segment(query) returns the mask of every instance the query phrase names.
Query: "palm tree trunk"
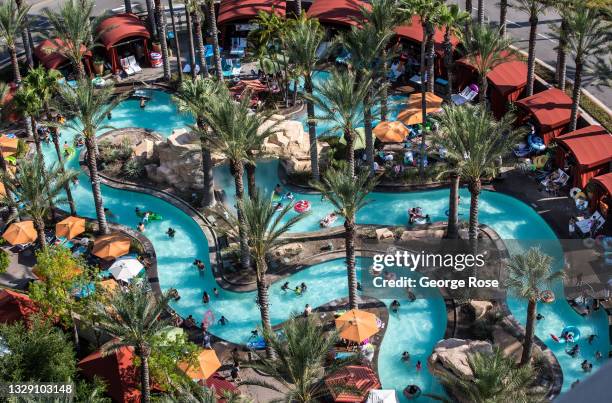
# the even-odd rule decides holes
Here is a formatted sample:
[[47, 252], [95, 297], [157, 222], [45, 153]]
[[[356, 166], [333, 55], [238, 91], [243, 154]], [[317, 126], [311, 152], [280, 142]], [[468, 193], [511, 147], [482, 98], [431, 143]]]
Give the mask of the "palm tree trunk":
[[41, 249], [44, 250], [46, 249], [47, 245], [44, 229], [45, 229], [44, 221], [42, 218], [38, 217], [33, 217], [34, 224], [38, 237], [38, 241]]
[[101, 234], [108, 234], [109, 230], [104, 209], [100, 183], [100, 179], [98, 174], [96, 156], [96, 140], [94, 135], [85, 135], [86, 146], [87, 150], [87, 163], [90, 175], [90, 179], [91, 183], [98, 224], [98, 229]]
[[132, 13], [132, 7], [131, 0], [124, 0], [124, 8], [126, 13]]
[[382, 87], [381, 92], [380, 111], [381, 121], [386, 121], [387, 117], [388, 109], [388, 94], [387, 81], [388, 71], [387, 54], [387, 50], [383, 48], [381, 55], [382, 60], [381, 73], [382, 78], [381, 83]]
[[189, 52], [190, 63], [191, 69], [191, 76], [195, 81], [196, 75], [196, 71], [195, 67], [196, 63], [195, 50], [193, 36], [193, 30], [191, 14], [187, 9], [186, 16], [186, 22], [188, 30]]
[[447, 233], [446, 237], [449, 239], [458, 239], [458, 212], [459, 194], [460, 176], [456, 172], [452, 172], [451, 175], [450, 191], [449, 200], [449, 209], [447, 229]]
[[202, 206], [205, 208], [209, 208], [215, 205], [214, 190], [213, 166], [211, 153], [208, 147], [206, 147], [205, 138], [201, 137], [200, 142], [201, 146], [202, 162], [202, 168], [204, 177], [203, 182], [204, 187], [203, 190], [204, 192], [202, 202]]
[[[269, 308], [269, 288], [266, 276], [267, 268], [267, 264], [264, 256], [257, 258], [257, 285], [258, 303], [260, 311], [263, 331], [267, 333], [272, 332], [271, 322]], [[266, 344], [266, 354], [268, 358], [273, 358], [273, 351], [267, 342]]]
[[500, 34], [504, 37], [506, 36], [507, 32], [507, 23], [506, 18], [507, 20], [507, 14], [508, 0], [500, 0], [500, 18], [499, 22]]
[[157, 37], [157, 33], [153, 8], [153, 5], [152, 0], [146, 0], [146, 6], [148, 19], [148, 23], [150, 27], [154, 37]]
[[77, 60], [79, 61], [74, 61], [75, 65], [75, 69], [77, 73], [77, 76], [79, 80], [84, 80], [86, 77], [86, 73], [83, 65], [82, 60]]
[[479, 197], [481, 190], [481, 183], [479, 179], [471, 182], [469, 186], [469, 190], [471, 195], [470, 202], [469, 234], [469, 240], [473, 241], [477, 240], [479, 223], [478, 222], [478, 213]]
[[296, 8], [296, 12], [297, 16], [300, 16], [302, 12], [302, 7], [301, 0], [295, 0]]
[[530, 25], [530, 29], [528, 49], [528, 67], [527, 82], [526, 97], [533, 95], [534, 86], [535, 70], [535, 50], [538, 20], [537, 15], [531, 15], [529, 19]]
[[557, 66], [556, 71], [558, 87], [563, 91], [565, 91], [566, 85], [567, 55], [567, 50], [566, 52], [567, 45], [568, 27], [568, 23], [566, 19], [562, 19], [561, 24], [561, 30], [559, 40], [557, 58]]
[[[15, 221], [19, 221], [19, 215], [18, 211], [16, 207], [12, 202], [9, 206], [9, 220], [11, 219], [15, 219]], [[2, 150], [0, 150], [0, 171], [2, 171], [5, 175], [8, 171], [8, 168], [6, 162], [2, 154]], [[7, 183], [3, 183], [5, 189], [9, 189], [9, 187], [5, 185]]]
[[240, 260], [242, 269], [247, 270], [250, 266], [250, 250], [249, 250], [247, 234], [246, 223], [241, 205], [244, 196], [243, 173], [244, 169], [242, 161], [232, 161], [230, 163], [232, 167], [232, 174], [234, 174], [237, 205], [237, 213], [239, 232], [239, 238], [241, 255]]
[[530, 360], [531, 356], [533, 341], [535, 328], [534, 325], [536, 314], [537, 308], [537, 304], [536, 299], [530, 298], [528, 303], [525, 339], [523, 345], [523, 349], [521, 359], [519, 365], [522, 366], [526, 365]]
[[161, 0], [155, 0], [155, 16], [158, 33], [158, 39], [161, 46], [163, 66], [163, 78], [165, 82], [170, 81], [171, 77], [170, 64], [167, 41], [166, 26], [165, 14], [161, 4]]
[[171, 23], [173, 32], [175, 49], [176, 49], [176, 54], [177, 70], [179, 82], [182, 82], [183, 78], [182, 65], [181, 56], [180, 43], [178, 36], [178, 32], [176, 26], [176, 22], [173, 4], [173, 0], [168, 0], [169, 10], [170, 8]]
[[21, 76], [19, 68], [19, 64], [16, 49], [14, 45], [8, 47], [9, 52], [11, 60], [11, 62], [13, 70], [14, 78], [16, 84], [20, 84], [21, 82]]
[[477, 20], [479, 25], [483, 25], [484, 23], [484, 1], [482, 0], [478, 0], [478, 7], [477, 12], [478, 20]]
[[444, 49], [444, 61], [447, 74], [447, 91], [446, 95], [448, 100], [450, 101], [452, 95], [453, 77], [453, 65], [452, 44], [450, 40], [450, 29], [447, 27], [445, 30], [443, 47]]
[[256, 175], [255, 177], [256, 169], [256, 164], [249, 162], [245, 162], [245, 169], [247, 174], [247, 178], [248, 194], [250, 199], [253, 200], [257, 197], [257, 192]]
[[34, 140], [36, 153], [41, 160], [42, 166], [44, 170], [44, 157], [42, 151], [41, 143], [36, 126], [36, 121], [33, 116], [26, 116], [25, 119], [26, 130], [29, 136], [32, 136]]
[[348, 287], [349, 295], [349, 309], [358, 309], [357, 292], [357, 284], [355, 254], [355, 235], [354, 217], [345, 219], [344, 225], [345, 229], [346, 262], [347, 266]]
[[424, 130], [427, 116], [426, 109], [426, 91], [425, 74], [426, 70], [425, 61], [426, 43], [428, 39], [426, 23], [424, 21], [422, 25], [423, 31], [423, 38], [421, 44], [421, 64], [420, 69], [421, 89], [422, 101], [421, 99], [422, 117], [422, 126], [423, 128], [421, 136], [421, 145], [419, 167], [419, 174], [422, 178], [424, 171], [424, 163], [423, 154], [425, 149], [425, 145], [426, 135]]
[[215, 65], [216, 76], [219, 81], [223, 81], [223, 75], [219, 42], [219, 36], [213, 0], [209, 0], [208, 4], [208, 18], [210, 25], [211, 33], [213, 41], [213, 46]]
[[466, 0], [465, 3], [465, 10], [470, 16], [471, 17], [473, 13], [473, 7], [472, 0]]
[[[34, 67], [34, 63], [32, 49], [32, 44], [30, 40], [30, 35], [31, 37], [29, 26], [29, 21], [26, 15], [24, 23], [24, 27], [21, 33], [22, 38], [22, 42], [25, 52], [28, 69], [32, 69]], [[21, 11], [23, 4], [23, 0], [14, 0], [17, 6]]]
[[149, 347], [141, 347], [137, 350], [139, 350], [141, 363], [140, 372], [141, 379], [141, 383], [142, 403], [150, 403], [150, 392], [149, 369], [149, 364], [148, 360], [150, 355]]
[[572, 97], [572, 103], [570, 120], [569, 131], [573, 131], [576, 130], [577, 124], [578, 114], [578, 110], [580, 105], [581, 89], [582, 78], [583, 68], [583, 63], [581, 55], [578, 55], [575, 59], [575, 67], [576, 65]]
[[203, 40], [202, 29], [202, 24], [199, 10], [194, 12], [193, 19], [197, 51], [199, 62], [201, 66], [201, 70], [200, 70], [202, 77], [207, 77], [209, 74], [205, 54], [205, 49]]
[[372, 131], [372, 112], [370, 103], [371, 99], [369, 93], [364, 100], [364, 126], [366, 149], [366, 156], [367, 166], [371, 176], [374, 176], [375, 173], [374, 168], [374, 143]]
[[487, 103], [487, 99], [488, 81], [485, 74], [479, 74], [480, 82], [480, 87], [479, 98], [480, 104], [484, 107], [486, 107]]
[[428, 26], [431, 30], [427, 36], [428, 38], [426, 46], [426, 55], [427, 77], [427, 91], [433, 93], [434, 93], [435, 75], [435, 70], [434, 65], [435, 55], [433, 35], [433, 27], [430, 23]]
[[320, 175], [318, 157], [318, 148], [316, 130], [316, 121], [314, 104], [311, 98], [313, 94], [313, 86], [311, 73], [305, 74], [305, 90], [308, 95], [306, 100], [308, 123], [308, 128], [310, 148], [311, 172], [313, 181], [319, 181]]
[[[60, 148], [58, 132], [56, 127], [51, 129], [51, 135], [54, 146], [56, 152], [59, 165], [62, 173], [66, 171], [63, 163], [63, 159], [62, 152]], [[71, 192], [70, 183], [66, 183], [64, 187], [66, 194], [72, 217], [77, 215], [76, 206]]]
[[355, 174], [355, 170], [354, 147], [354, 138], [353, 134], [350, 129], [344, 129], [344, 135], [346, 142], [346, 157], [350, 173], [353, 177]]

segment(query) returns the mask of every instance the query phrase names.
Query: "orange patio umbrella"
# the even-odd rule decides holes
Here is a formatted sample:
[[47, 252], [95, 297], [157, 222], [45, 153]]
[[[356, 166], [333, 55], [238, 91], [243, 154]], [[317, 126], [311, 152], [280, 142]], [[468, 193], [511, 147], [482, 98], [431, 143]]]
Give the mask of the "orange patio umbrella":
[[18, 139], [16, 138], [11, 138], [1, 134], [0, 139], [0, 149], [2, 153], [3, 157], [7, 157], [13, 155], [17, 152], [18, 146]]
[[57, 223], [55, 229], [57, 237], [64, 237], [68, 239], [71, 239], [85, 232], [85, 219], [78, 217], [70, 216]]
[[33, 221], [29, 220], [30, 221], [23, 221], [11, 224], [8, 228], [3, 234], [2, 237], [8, 242], [12, 245], [25, 244], [30, 243], [36, 240], [38, 236], [37, 232], [34, 226]]
[[109, 294], [113, 293], [114, 292], [118, 289], [118, 283], [113, 279], [107, 279], [106, 280], [102, 280], [99, 284], [101, 289], [105, 292]]
[[[408, 126], [422, 123], [422, 109], [421, 105], [422, 95], [421, 93], [417, 93], [410, 96], [406, 109], [399, 113], [397, 119], [401, 121]], [[442, 107], [443, 99], [430, 92], [426, 92], [425, 96], [426, 102], [426, 112], [427, 114], [439, 111]]]
[[207, 379], [217, 371], [222, 366], [214, 350], [204, 349], [198, 355], [195, 363], [181, 362], [178, 365], [183, 372], [193, 380], [202, 379]]
[[388, 121], [383, 121], [376, 126], [373, 130], [373, 132], [378, 139], [382, 142], [389, 143], [396, 143], [403, 142], [408, 135], [409, 131], [401, 122], [397, 121], [390, 122]]
[[99, 237], [94, 242], [93, 250], [92, 251], [94, 255], [103, 259], [113, 259], [129, 253], [131, 243], [130, 239], [120, 234], [115, 233]]
[[365, 311], [354, 309], [345, 313], [335, 320], [336, 327], [340, 332], [340, 337], [344, 339], [360, 343], [378, 332], [379, 328], [377, 324], [377, 317], [373, 314]]
[[1, 181], [0, 184], [0, 196], [5, 196], [7, 195], [5, 186], [4, 185]]

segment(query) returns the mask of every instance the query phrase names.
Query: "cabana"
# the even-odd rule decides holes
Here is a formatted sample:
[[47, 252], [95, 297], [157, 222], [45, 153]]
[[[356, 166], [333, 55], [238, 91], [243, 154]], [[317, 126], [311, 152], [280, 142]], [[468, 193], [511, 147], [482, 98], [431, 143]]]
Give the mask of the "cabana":
[[[375, 372], [370, 367], [359, 365], [350, 365], [342, 368], [326, 378], [324, 382], [329, 390], [334, 402], [356, 403], [365, 401], [370, 391], [374, 389], [379, 389], [381, 385]], [[350, 391], [341, 390], [344, 387], [350, 388]]]
[[612, 202], [612, 172], [606, 174], [594, 177], [589, 181], [591, 197], [590, 205], [593, 211], [597, 209], [599, 210], [603, 217], [609, 220], [612, 218], [612, 214], [610, 214], [610, 205]]
[[20, 321], [27, 321], [31, 315], [37, 312], [38, 310], [34, 303], [28, 295], [19, 293], [6, 289], [2, 289], [0, 292], [0, 323], [7, 324], [11, 324]]
[[129, 56], [134, 56], [139, 63], [150, 63], [149, 46], [150, 34], [143, 22], [135, 14], [118, 14], [105, 19], [99, 25], [97, 32], [100, 35], [99, 40], [105, 49], [106, 56], [111, 65], [112, 71], [114, 73], [122, 69], [120, 60]]
[[358, 25], [358, 21], [362, 19], [362, 15], [360, 9], [362, 7], [369, 7], [368, 1], [360, 0], [314, 0], [311, 6], [307, 11], [307, 15], [312, 18], [317, 18], [322, 24], [338, 28], [346, 28], [352, 26]]
[[539, 130], [539, 134], [547, 145], [553, 139], [558, 136], [563, 132], [570, 121], [572, 99], [562, 91], [556, 88], [549, 89], [520, 100], [515, 103], [518, 107], [520, 111], [518, 123], [524, 123], [531, 117], [534, 123]]
[[555, 142], [559, 145], [557, 153], [557, 165], [562, 166], [568, 163], [572, 168], [573, 185], [580, 188], [584, 188], [591, 178], [610, 172], [610, 164], [612, 161], [612, 135], [605, 130], [602, 126], [592, 125], [587, 127], [571, 132], [556, 138]]
[[[64, 47], [64, 43], [59, 39], [49, 40], [51, 39], [45, 39], [36, 46], [34, 50], [34, 55], [40, 64], [44, 66], [47, 69], [63, 70], [67, 68], [72, 68], [70, 60], [57, 51], [58, 47]], [[81, 45], [81, 50], [84, 56], [82, 61], [86, 70], [90, 75], [92, 71], [91, 60], [92, 52], [86, 49], [85, 45]]]

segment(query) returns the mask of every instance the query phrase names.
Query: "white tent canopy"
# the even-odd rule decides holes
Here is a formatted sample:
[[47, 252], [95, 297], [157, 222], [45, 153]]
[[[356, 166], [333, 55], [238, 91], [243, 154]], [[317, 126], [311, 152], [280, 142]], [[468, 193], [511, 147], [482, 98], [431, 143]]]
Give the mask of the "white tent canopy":
[[129, 257], [118, 259], [113, 263], [109, 269], [110, 272], [116, 280], [121, 281], [127, 282], [134, 277], [138, 275], [143, 268], [144, 267], [141, 262], [134, 258]]
[[367, 399], [365, 403], [398, 403], [395, 390], [389, 389], [385, 390], [371, 390]]

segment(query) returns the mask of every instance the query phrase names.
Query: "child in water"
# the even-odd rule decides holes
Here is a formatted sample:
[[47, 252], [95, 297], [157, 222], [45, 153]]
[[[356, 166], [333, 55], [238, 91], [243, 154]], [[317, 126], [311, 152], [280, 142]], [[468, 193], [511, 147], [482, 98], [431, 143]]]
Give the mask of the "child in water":
[[166, 233], [170, 238], [174, 238], [176, 231], [177, 230], [175, 230], [171, 227], [169, 227]]

